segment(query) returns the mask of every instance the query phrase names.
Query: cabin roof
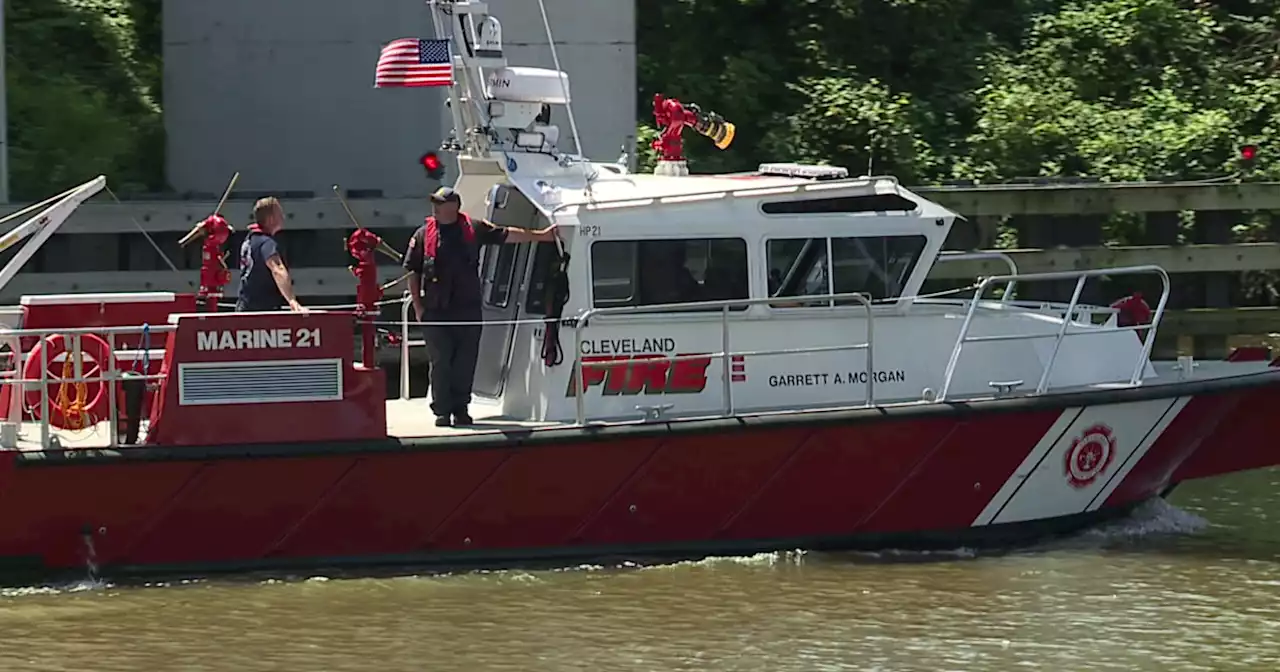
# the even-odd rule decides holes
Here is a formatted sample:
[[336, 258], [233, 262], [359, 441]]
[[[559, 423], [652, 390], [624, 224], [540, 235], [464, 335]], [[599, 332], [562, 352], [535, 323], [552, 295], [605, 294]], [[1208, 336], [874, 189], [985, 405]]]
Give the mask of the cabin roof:
[[614, 203], [702, 196], [712, 198], [727, 193], [756, 198], [774, 195], [784, 198], [800, 189], [812, 192], [812, 198], [822, 198], [822, 194], [836, 191], [847, 192], [851, 190], [860, 190], [867, 194], [884, 193], [898, 193], [918, 202], [924, 202], [922, 198], [905, 192], [890, 178], [854, 178], [842, 180], [823, 181], [783, 176], [748, 174], [668, 176], [649, 174], [614, 174], [602, 171], [599, 177], [592, 182], [590, 192], [577, 188], [567, 188], [561, 191], [562, 203], [568, 205]]
[[720, 192], [782, 187], [796, 187], [812, 183], [811, 180], [788, 177], [752, 175], [710, 175], [666, 176], [647, 174], [634, 174], [622, 176], [603, 176], [592, 183], [592, 191], [597, 201], [683, 196], [711, 192]]
[[[583, 206], [592, 209], [620, 210], [647, 206], [672, 207], [683, 204], [710, 203], [728, 197], [755, 203], [831, 200], [862, 196], [879, 197], [879, 203], [850, 210], [842, 208], [813, 210], [809, 212], [876, 214], [909, 212], [920, 218], [959, 217], [956, 213], [902, 187], [894, 177], [880, 176], [819, 180], [786, 175], [753, 173], [672, 176], [647, 173], [632, 174], [620, 172], [616, 165], [595, 163], [592, 167], [595, 174], [589, 189], [584, 188], [583, 172], [565, 170], [555, 177], [536, 169], [520, 173], [508, 172], [507, 177], [545, 214]], [[768, 214], [781, 215], [802, 214], [799, 210], [784, 207]], [[900, 207], [904, 200], [911, 202], [906, 208]]]

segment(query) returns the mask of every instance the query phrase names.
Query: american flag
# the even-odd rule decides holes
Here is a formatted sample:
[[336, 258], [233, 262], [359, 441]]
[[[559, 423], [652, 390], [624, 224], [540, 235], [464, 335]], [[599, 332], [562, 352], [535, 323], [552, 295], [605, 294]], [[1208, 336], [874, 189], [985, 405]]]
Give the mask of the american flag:
[[452, 60], [450, 53], [450, 42], [446, 39], [431, 39], [403, 38], [392, 41], [382, 49], [376, 68], [375, 88], [388, 87], [425, 87], [450, 86], [453, 82]]

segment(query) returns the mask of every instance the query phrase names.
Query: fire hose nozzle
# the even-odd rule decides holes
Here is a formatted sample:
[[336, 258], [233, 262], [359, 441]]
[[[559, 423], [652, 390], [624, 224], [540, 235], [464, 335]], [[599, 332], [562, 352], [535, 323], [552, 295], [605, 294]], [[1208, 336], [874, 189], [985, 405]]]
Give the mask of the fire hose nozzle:
[[688, 104], [687, 108], [694, 114], [695, 121], [693, 127], [697, 132], [712, 140], [714, 145], [719, 149], [723, 150], [728, 148], [734, 140], [736, 133], [736, 128], [734, 124], [725, 120], [722, 116], [714, 112], [704, 112], [695, 104]]

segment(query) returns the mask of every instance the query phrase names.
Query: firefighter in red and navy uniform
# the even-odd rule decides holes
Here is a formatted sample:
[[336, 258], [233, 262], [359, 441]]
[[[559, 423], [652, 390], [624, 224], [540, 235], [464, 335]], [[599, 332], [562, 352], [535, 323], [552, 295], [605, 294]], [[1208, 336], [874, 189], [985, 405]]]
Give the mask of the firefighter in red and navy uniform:
[[408, 280], [410, 294], [418, 321], [426, 323], [424, 333], [430, 368], [431, 407], [436, 416], [436, 426], [469, 425], [473, 422], [468, 409], [479, 350], [482, 294], [478, 265], [480, 245], [532, 242], [551, 242], [556, 238], [552, 227], [534, 231], [497, 226], [488, 221], [472, 218], [460, 211], [461, 198], [453, 188], [441, 187], [430, 196], [433, 213], [410, 239], [403, 261], [404, 268], [411, 273]]
[[280, 247], [274, 236], [283, 227], [284, 217], [282, 207], [276, 197], [267, 197], [256, 201], [253, 212], [254, 222], [248, 228], [248, 233], [240, 248], [240, 264], [241, 276], [236, 306], [236, 312], [277, 311], [287, 304], [293, 311], [307, 312], [294, 295], [290, 274], [284, 262]]

